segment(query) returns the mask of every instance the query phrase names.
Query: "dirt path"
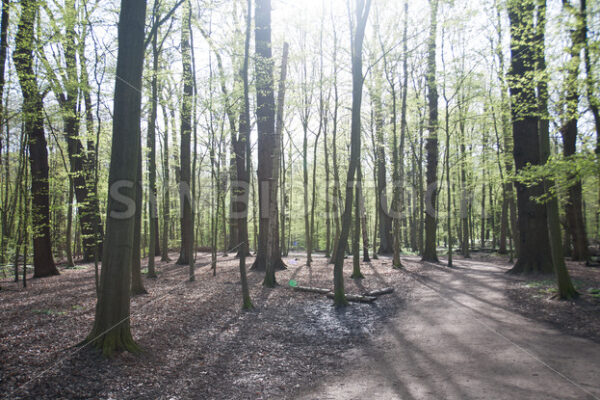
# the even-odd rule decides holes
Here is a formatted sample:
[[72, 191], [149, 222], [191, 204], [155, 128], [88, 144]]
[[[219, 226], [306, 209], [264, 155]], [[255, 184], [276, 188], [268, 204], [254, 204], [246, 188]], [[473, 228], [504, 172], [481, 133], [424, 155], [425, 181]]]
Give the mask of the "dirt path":
[[344, 373], [305, 391], [297, 398], [306, 399], [537, 399], [600, 399], [600, 345], [588, 340], [567, 335], [545, 324], [531, 320], [511, 311], [504, 293], [507, 282], [504, 269], [493, 264], [476, 261], [458, 260], [453, 271], [431, 264], [419, 265], [416, 258], [406, 258], [407, 274], [417, 281], [411, 301], [394, 319], [385, 325], [383, 332], [344, 356]]

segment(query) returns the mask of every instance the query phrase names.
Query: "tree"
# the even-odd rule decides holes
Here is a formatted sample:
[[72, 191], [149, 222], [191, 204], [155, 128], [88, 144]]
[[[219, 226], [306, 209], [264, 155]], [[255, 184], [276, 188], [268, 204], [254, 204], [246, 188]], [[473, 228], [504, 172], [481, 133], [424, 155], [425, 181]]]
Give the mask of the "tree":
[[242, 202], [246, 207], [244, 214], [238, 221], [237, 231], [240, 248], [238, 251], [240, 275], [242, 288], [243, 304], [243, 309], [252, 309], [253, 305], [250, 298], [247, 279], [245, 259], [246, 255], [249, 250], [247, 221], [248, 213], [248, 187], [250, 179], [249, 172], [249, 162], [246, 158], [250, 158], [249, 150], [250, 122], [249, 93], [248, 73], [249, 51], [251, 36], [252, 12], [252, 5], [251, 0], [247, 0], [246, 17], [246, 25], [243, 64], [240, 70], [240, 77], [243, 83], [243, 107], [240, 115], [239, 134], [234, 146], [234, 150], [236, 159], [236, 165], [237, 179], [244, 183], [243, 187], [239, 193]]
[[132, 338], [130, 327], [130, 289], [131, 261], [135, 220], [135, 200], [137, 196], [135, 185], [138, 179], [137, 162], [141, 155], [139, 151], [140, 137], [141, 91], [144, 53], [144, 36], [146, 0], [122, 0], [118, 28], [118, 50], [116, 74], [120, 79], [115, 80], [113, 135], [110, 167], [109, 172], [109, 193], [107, 207], [106, 230], [100, 287], [95, 316], [94, 326], [85, 341], [100, 349], [106, 357], [117, 351], [139, 352], [139, 348]]
[[362, 53], [365, 30], [372, 0], [355, 0], [356, 27], [354, 28], [351, 17], [352, 79], [352, 103], [351, 126], [351, 147], [350, 158], [347, 175], [346, 194], [340, 234], [336, 247], [334, 269], [334, 303], [337, 308], [347, 305], [345, 294], [343, 272], [344, 255], [346, 248], [350, 229], [353, 201], [353, 188], [357, 168], [360, 161], [361, 123], [361, 111], [363, 83], [362, 64]]
[[392, 220], [388, 213], [389, 211], [387, 197], [387, 191], [386, 154], [385, 150], [386, 144], [384, 116], [382, 98], [381, 77], [378, 69], [376, 69], [375, 82], [374, 89], [371, 95], [373, 101], [374, 113], [376, 148], [376, 165], [378, 201], [377, 202], [377, 210], [379, 217], [379, 245], [378, 254], [389, 254], [393, 252], [392, 225]]
[[[510, 0], [508, 4], [511, 38], [511, 67], [508, 77], [511, 99], [511, 108], [514, 146], [513, 153], [517, 173], [529, 164], [538, 166], [541, 162], [539, 134], [539, 124], [540, 120], [536, 95], [536, 75], [535, 64], [531, 61], [536, 59], [535, 43], [536, 35], [534, 20], [535, 0], [518, 1]], [[517, 181], [517, 203], [518, 208], [519, 250], [518, 261], [510, 271], [514, 273], [533, 272], [552, 272], [553, 267], [548, 233], [546, 205], [536, 201], [535, 197], [541, 196], [544, 191], [543, 185], [538, 183], [531, 187]]]
[[[563, 0], [563, 7], [567, 13], [574, 17], [575, 23], [570, 32], [571, 45], [568, 49], [569, 59], [566, 69], [567, 73], [564, 84], [565, 86], [564, 113], [562, 125], [560, 131], [563, 141], [563, 154], [565, 158], [573, 157], [576, 153], [576, 146], [578, 135], [578, 111], [579, 99], [578, 86], [579, 66], [581, 62], [580, 52], [584, 47], [584, 24], [581, 11], [576, 8], [567, 0]], [[572, 260], [585, 261], [589, 258], [587, 235], [585, 229], [582, 205], [582, 183], [580, 177], [571, 172], [568, 178], [571, 182], [567, 190], [568, 194], [565, 209], [568, 231], [573, 244]]]
[[[505, 174], [511, 176], [514, 171], [512, 154], [513, 148], [512, 137], [510, 131], [510, 103], [507, 95], [508, 89], [505, 73], [505, 62], [502, 41], [503, 36], [502, 21], [499, 4], [495, 1], [496, 15], [496, 24], [497, 42], [494, 51], [498, 60], [498, 77], [500, 88], [500, 95], [501, 115], [500, 119], [502, 142], [504, 146], [503, 153], [500, 158], [503, 162], [499, 164], [500, 173], [503, 178], [503, 194], [501, 216], [499, 254], [507, 254], [506, 241], [509, 234], [513, 238], [510, 242], [518, 245], [517, 215], [514, 191], [514, 183], [509, 179], [504, 177]], [[500, 136], [496, 128], [497, 138], [497, 144], [500, 148]], [[511, 250], [511, 261], [513, 255]]]
[[239, 246], [238, 255], [249, 254], [248, 215], [250, 175], [251, 152], [250, 151], [250, 134], [251, 128], [250, 123], [249, 80], [248, 76], [252, 18], [252, 0], [247, 0], [246, 21], [246, 27], [244, 45], [244, 53], [243, 62], [239, 72], [243, 87], [243, 107], [239, 116], [239, 133], [234, 143], [234, 149], [236, 164], [236, 177], [243, 185], [239, 188], [237, 193], [240, 201], [245, 208], [238, 207], [236, 210], [242, 214], [239, 218], [237, 225]]
[[[265, 270], [268, 262], [276, 269], [284, 267], [279, 250], [279, 240], [272, 240], [273, 249], [268, 249], [269, 231], [273, 234], [274, 238], [278, 238], [278, 222], [274, 227], [273, 231], [269, 230], [271, 213], [267, 206], [278, 204], [271, 196], [277, 196], [277, 192], [272, 190], [270, 186], [278, 184], [273, 180], [275, 167], [279, 166], [274, 164], [275, 147], [279, 147], [279, 141], [275, 141], [275, 106], [273, 82], [273, 68], [271, 38], [271, 0], [257, 0], [255, 4], [255, 82], [257, 95], [256, 106], [256, 111], [258, 138], [258, 166], [257, 171], [259, 210], [259, 234], [256, 259], [251, 269]], [[267, 261], [267, 254], [271, 254], [273, 259]]]
[[[5, 261], [5, 250], [9, 234], [8, 217], [9, 213], [6, 209], [8, 201], [9, 189], [8, 191], [10, 168], [8, 163], [9, 159], [7, 150], [7, 158], [5, 161], [2, 154], [3, 148], [3, 133], [5, 124], [4, 119], [3, 97], [5, 84], [5, 72], [8, 43], [8, 29], [10, 13], [10, 5], [9, 0], [2, 0], [2, 10], [0, 20], [0, 167], [6, 163], [5, 188], [4, 197], [0, 214], [0, 223], [2, 227], [0, 233], [0, 265], [4, 265]], [[7, 140], [6, 147], [9, 148], [9, 134], [7, 133]]]
[[[149, 188], [148, 201], [149, 229], [148, 270], [147, 276], [151, 278], [156, 277], [154, 256], [160, 254], [158, 222], [157, 199], [156, 170], [156, 123], [158, 111], [158, 103], [159, 99], [158, 90], [158, 78], [159, 60], [163, 42], [159, 46], [158, 39], [159, 33], [158, 28], [156, 32], [153, 36], [151, 41], [152, 47], [151, 95], [150, 102], [150, 115], [148, 121], [147, 140], [148, 156], [148, 180]], [[160, 16], [160, 1], [155, 1], [152, 10], [152, 21], [154, 25], [158, 24]], [[168, 246], [164, 249], [167, 254], [162, 257], [168, 259]]]
[[[545, 46], [546, 0], [538, 0], [536, 13], [537, 27], [535, 47], [536, 56], [535, 60], [537, 72], [541, 74], [538, 86], [538, 101], [540, 120], [539, 128], [540, 142], [540, 155], [542, 163], [547, 163], [550, 153], [548, 101], [548, 78], [546, 73]], [[553, 266], [559, 292], [558, 296], [562, 299], [570, 299], [578, 296], [578, 294], [571, 281], [565, 264], [562, 246], [557, 198], [553, 195], [549, 200], [547, 206], [548, 215], [547, 224], [551, 248], [551, 259]], [[551, 179], [544, 179], [544, 191], [551, 194], [554, 184]]]
[[429, 124], [428, 126], [429, 134], [426, 140], [427, 163], [426, 182], [425, 239], [425, 246], [422, 258], [425, 261], [438, 262], [437, 251], [437, 195], [438, 191], [437, 184], [438, 148], [438, 97], [436, 81], [436, 50], [437, 22], [438, 0], [430, 0], [430, 30], [428, 42], [427, 71], [426, 79], [427, 81], [429, 112]]
[[34, 62], [33, 53], [35, 47], [34, 24], [39, 4], [37, 0], [22, 0], [21, 5], [21, 13], [15, 43], [13, 58], [23, 96], [23, 116], [29, 152], [29, 157], [31, 172], [32, 213], [34, 270], [34, 277], [44, 277], [59, 274], [53, 260], [50, 232], [49, 184], [48, 182], [49, 173], [47, 143], [45, 136], [43, 118], [44, 118], [43, 99], [39, 89], [33, 67]]
[[[60, 66], [64, 72], [60, 73], [62, 79], [54, 72], [54, 68], [50, 63], [45, 54], [41, 53], [43, 63], [53, 91], [60, 106], [63, 122], [69, 161], [70, 173], [78, 206], [79, 219], [81, 228], [84, 254], [83, 260], [87, 263], [95, 259], [96, 247], [101, 250], [103, 233], [99, 205], [97, 198], [94, 181], [94, 164], [91, 152], [87, 152], [84, 147], [80, 135], [80, 117], [79, 112], [80, 92], [84, 91], [86, 83], [81, 80], [86, 64], [79, 59], [82, 71], [78, 73], [78, 49], [76, 27], [78, 9], [74, 0], [65, 0], [64, 4], [62, 21], [65, 27], [63, 34], [60, 28], [60, 22], [55, 20], [54, 14], [48, 12], [55, 37], [59, 38], [63, 53], [64, 65]], [[57, 58], [57, 64], [61, 64], [61, 60]], [[88, 124], [94, 124], [89, 119]]]
[[187, 0], [183, 9], [183, 18], [181, 34], [181, 46], [183, 69], [183, 95], [181, 107], [180, 167], [179, 186], [180, 206], [181, 214], [180, 219], [181, 233], [181, 246], [179, 258], [177, 264], [190, 266], [190, 280], [194, 280], [193, 273], [193, 235], [192, 204], [193, 200], [191, 192], [191, 145], [192, 123], [193, 83], [192, 67], [190, 41], [191, 30], [188, 22], [191, 18], [191, 3]]
[[288, 51], [289, 47], [287, 42], [285, 42], [283, 48], [278, 94], [275, 133], [275, 140], [277, 145], [274, 147], [273, 160], [273, 175], [271, 181], [269, 197], [271, 203], [269, 205], [269, 227], [267, 245], [268, 252], [267, 255], [267, 262], [263, 284], [265, 287], [274, 287], [276, 283], [275, 274], [276, 265], [274, 263], [277, 259], [277, 255], [273, 254], [274, 251], [279, 251], [278, 247], [272, 243], [279, 239], [277, 232], [278, 217], [277, 200], [277, 196], [279, 176], [279, 159], [281, 149], [279, 145], [283, 129], [284, 117], [285, 83], [287, 72]]

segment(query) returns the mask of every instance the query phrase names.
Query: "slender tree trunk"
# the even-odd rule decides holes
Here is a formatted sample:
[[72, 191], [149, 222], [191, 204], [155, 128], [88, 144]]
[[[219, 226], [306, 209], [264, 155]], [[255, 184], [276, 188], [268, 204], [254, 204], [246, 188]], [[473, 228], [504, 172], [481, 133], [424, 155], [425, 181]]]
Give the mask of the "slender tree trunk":
[[[465, 129], [464, 115], [461, 109], [461, 106], [459, 106], [460, 131], [461, 139], [459, 147], [460, 149], [460, 185], [461, 195], [460, 199], [461, 227], [462, 225], [461, 231], [462, 235], [461, 240], [461, 253], [463, 257], [470, 258], [470, 237], [471, 231], [469, 221], [469, 210], [471, 205], [470, 198], [467, 188], [467, 178], [465, 162], [466, 162]], [[459, 102], [461, 105], [462, 99]]]
[[372, 96], [373, 100], [375, 129], [376, 133], [376, 155], [377, 185], [378, 199], [377, 208], [379, 216], [379, 254], [393, 254], [392, 221], [389, 214], [387, 195], [387, 182], [386, 163], [384, 125], [383, 104], [382, 106], [380, 77], [376, 76], [375, 90]]
[[332, 156], [333, 178], [332, 203], [332, 211], [335, 225], [334, 234], [332, 240], [332, 251], [329, 263], [335, 263], [338, 241], [340, 233], [340, 220], [339, 215], [341, 207], [341, 194], [339, 170], [337, 151], [338, 118], [339, 102], [338, 82], [337, 78], [338, 72], [337, 54], [338, 50], [337, 43], [337, 32], [334, 24], [333, 29], [333, 49], [332, 53], [333, 75], [333, 84], [334, 100], [332, 120]]
[[236, 253], [238, 257], [249, 255], [248, 219], [250, 174], [249, 152], [250, 146], [250, 115], [248, 74], [252, 19], [251, 4], [251, 0], [247, 0], [247, 5], [246, 26], [243, 63], [240, 72], [240, 78], [243, 84], [243, 108], [240, 114], [239, 129], [239, 135], [235, 142], [234, 148], [236, 165], [236, 174], [237, 178], [240, 183], [236, 192], [237, 198], [241, 204], [236, 206], [236, 211], [240, 213], [238, 217], [237, 224], [239, 248]]
[[[179, 191], [181, 215], [181, 246], [179, 258], [176, 264], [183, 265], [190, 265], [190, 269], [193, 269], [193, 253], [192, 242], [193, 236], [192, 213], [191, 176], [191, 145], [192, 123], [193, 85], [193, 79], [190, 40], [191, 30], [187, 22], [191, 17], [191, 3], [187, 0], [183, 9], [183, 19], [181, 37], [181, 42], [183, 69], [183, 96], [181, 108], [180, 169]], [[190, 280], [193, 280], [193, 273], [191, 273]]]
[[67, 263], [67, 268], [71, 268], [74, 266], [72, 254], [72, 229], [73, 199], [74, 195], [72, 182], [69, 182], [68, 206], [67, 209], [67, 222], [65, 242], [66, 253]]
[[[5, 124], [3, 96], [5, 83], [5, 71], [8, 43], [8, 30], [10, 11], [10, 0], [2, 0], [2, 11], [0, 19], [0, 168], [4, 163], [6, 172], [5, 179], [5, 190], [2, 205], [2, 211], [0, 215], [1, 232], [0, 243], [0, 266], [5, 265], [5, 256], [6, 242], [10, 234], [8, 227], [8, 210], [7, 210], [9, 194], [9, 186], [10, 164], [9, 160], [10, 132], [8, 128], [8, 120]], [[3, 143], [2, 134], [6, 130], [6, 160], [3, 159]]]
[[438, 99], [436, 79], [436, 52], [437, 20], [438, 0], [430, 0], [431, 12], [430, 21], [430, 30], [428, 42], [427, 73], [428, 100], [429, 106], [429, 135], [426, 140], [427, 164], [426, 182], [427, 186], [425, 194], [426, 199], [425, 220], [425, 248], [422, 257], [423, 261], [438, 262], [437, 252], [436, 248], [437, 244], [437, 196], [438, 190], [437, 186], [438, 146]]
[[[328, 109], [322, 109], [322, 117], [324, 121], [323, 132], [323, 145], [325, 169], [325, 215], [326, 231], [325, 252], [325, 256], [328, 260], [331, 255], [331, 209], [330, 194], [331, 190], [330, 183], [329, 145], [328, 136]], [[329, 94], [328, 98], [327, 107], [329, 104]]]
[[[536, 69], [540, 78], [538, 84], [538, 100], [540, 120], [539, 125], [539, 142], [541, 163], [547, 163], [550, 155], [548, 102], [548, 76], [546, 71], [545, 50], [546, 0], [537, 0], [536, 21], [537, 19], [535, 50]], [[562, 250], [562, 245], [559, 216], [558, 200], [554, 195], [547, 203], [547, 225], [551, 248], [551, 259], [557, 283], [560, 299], [570, 299], [578, 295], [571, 281], [566, 267]], [[554, 185], [553, 180], [548, 179], [544, 181], [544, 193], [551, 193]]]
[[285, 83], [287, 71], [288, 53], [289, 45], [284, 41], [278, 93], [275, 133], [275, 143], [273, 155], [273, 166], [271, 183], [269, 197], [270, 201], [269, 208], [269, 227], [267, 245], [267, 263], [263, 285], [267, 287], [273, 287], [276, 285], [275, 272], [276, 265], [274, 264], [281, 255], [273, 253], [279, 251], [278, 246], [274, 245], [273, 241], [279, 240], [277, 233], [278, 214], [277, 207], [277, 197], [279, 174], [279, 160], [281, 148], [279, 144], [283, 129], [283, 124], [285, 97]]
[[[158, 31], [152, 36], [152, 68], [151, 83], [150, 116], [148, 121], [147, 142], [148, 154], [148, 182], [149, 186], [148, 195], [148, 212], [150, 220], [149, 228], [150, 232], [148, 266], [147, 276], [150, 278], [156, 277], [154, 256], [157, 255], [157, 244], [159, 240], [158, 229], [157, 195], [156, 176], [156, 124], [158, 108], [158, 72], [159, 60], [158, 37]], [[159, 14], [158, 10], [159, 6], [159, 2], [154, 2], [152, 19], [154, 24], [158, 23]]]
[[237, 224], [238, 242], [240, 246], [238, 250], [239, 264], [243, 302], [242, 308], [247, 310], [253, 308], [249, 292], [249, 287], [247, 279], [245, 259], [249, 251], [247, 221], [248, 209], [248, 200], [249, 170], [246, 160], [246, 148], [248, 147], [250, 123], [248, 72], [249, 51], [252, 19], [252, 5], [251, 0], [247, 0], [245, 43], [243, 67], [240, 72], [243, 85], [243, 108], [240, 114], [239, 133], [235, 149], [237, 179], [244, 183], [242, 189], [238, 192], [241, 202], [245, 208], [243, 216], [239, 218]]
[[92, 214], [91, 219], [95, 229], [95, 236], [93, 246], [93, 259], [95, 264], [97, 264], [102, 254], [104, 230], [103, 222], [101, 217], [99, 196], [98, 193], [98, 165], [99, 137], [102, 128], [99, 116], [95, 138], [95, 141], [91, 140], [94, 136], [94, 125], [93, 108], [91, 98], [89, 80], [87, 69], [87, 61], [85, 55], [85, 35], [88, 30], [84, 30], [78, 46], [78, 50], [80, 67], [80, 78], [79, 80], [84, 101], [85, 111], [86, 129], [88, 137], [84, 171], [86, 174], [87, 192], [88, 202], [93, 203], [89, 207]]
[[[574, 14], [576, 25], [571, 32], [571, 46], [568, 50], [570, 58], [567, 68], [567, 75], [565, 84], [566, 90], [566, 119], [560, 130], [563, 141], [563, 156], [568, 159], [576, 154], [576, 145], [578, 134], [578, 105], [579, 101], [578, 84], [579, 66], [581, 62], [580, 52], [584, 47], [584, 33], [582, 27], [583, 23], [580, 11], [574, 8], [567, 0], [562, 1], [567, 12]], [[565, 212], [567, 220], [568, 232], [571, 236], [573, 246], [572, 259], [578, 261], [585, 261], [589, 258], [588, 243], [582, 208], [582, 183], [580, 177], [573, 173], [569, 173], [569, 181], [574, 182], [569, 186]]]
[[[404, 191], [405, 177], [404, 160], [405, 142], [407, 127], [407, 120], [406, 116], [407, 112], [408, 76], [408, 39], [407, 35], [408, 27], [408, 1], [404, 1], [404, 8], [403, 45], [403, 57], [402, 61], [403, 75], [401, 102], [400, 140], [397, 158], [398, 166], [398, 171], [397, 182], [394, 182], [394, 190], [397, 190], [398, 200], [395, 208], [395, 212], [400, 214], [395, 217], [394, 246], [394, 258], [393, 265], [396, 267], [402, 267], [400, 256], [402, 239], [402, 230], [406, 231], [405, 202], [405, 189]], [[405, 244], [408, 245], [408, 236], [407, 234]]]
[[167, 262], [170, 261], [169, 254], [169, 237], [170, 215], [170, 174], [169, 159], [170, 155], [169, 150], [169, 116], [165, 103], [163, 103], [164, 132], [163, 145], [163, 186], [162, 184], [163, 215], [162, 249], [163, 249], [161, 261]]
[[356, 170], [360, 161], [361, 123], [361, 110], [363, 82], [362, 69], [362, 52], [365, 28], [372, 0], [356, 0], [356, 29], [352, 34], [352, 101], [351, 134], [351, 151], [346, 183], [346, 195], [340, 235], [337, 246], [334, 268], [334, 303], [337, 308], [347, 305], [344, 287], [343, 269], [344, 257], [350, 229], [353, 200], [353, 188]]
[[354, 222], [352, 230], [352, 244], [353, 266], [353, 272], [351, 276], [352, 279], [360, 279], [364, 278], [360, 270], [360, 238], [361, 226], [360, 203], [360, 183], [361, 179], [360, 166], [360, 161], [357, 168], [357, 179], [355, 185], [354, 215]]
[[[303, 165], [303, 197], [304, 215], [305, 237], [305, 244], [307, 259], [307, 266], [311, 265], [312, 261], [311, 250], [312, 252], [311, 239], [309, 207], [308, 192], [309, 188], [308, 175], [308, 165], [307, 161], [308, 155], [308, 111], [303, 120], [303, 145], [302, 149]], [[304, 107], [307, 111], [310, 109], [310, 105], [305, 102]]]

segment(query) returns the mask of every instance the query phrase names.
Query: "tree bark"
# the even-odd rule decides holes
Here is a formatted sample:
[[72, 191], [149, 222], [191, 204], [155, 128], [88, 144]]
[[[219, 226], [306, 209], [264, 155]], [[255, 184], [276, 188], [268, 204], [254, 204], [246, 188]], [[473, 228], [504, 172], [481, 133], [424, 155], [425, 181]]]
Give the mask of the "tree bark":
[[243, 107], [239, 117], [239, 134], [234, 144], [234, 148], [236, 168], [236, 176], [240, 184], [236, 191], [236, 196], [239, 202], [235, 208], [236, 212], [241, 213], [237, 219], [238, 243], [237, 257], [249, 255], [248, 216], [249, 201], [250, 169], [250, 125], [249, 84], [248, 79], [249, 57], [251, 34], [252, 17], [251, 6], [251, 0], [247, 0], [247, 6], [246, 25], [243, 63], [239, 73], [243, 86]]
[[[534, 16], [535, 0], [518, 1], [510, 0], [508, 6], [511, 36], [511, 70], [509, 76], [509, 85], [511, 97], [514, 146], [513, 153], [517, 173], [529, 164], [538, 166], [541, 162], [539, 136], [539, 119], [536, 92], [535, 68], [533, 62], [536, 58], [534, 46], [535, 41]], [[537, 203], [534, 198], [543, 194], [544, 189], [542, 183], [531, 186], [516, 182], [517, 196], [519, 240], [519, 255], [517, 263], [510, 271], [514, 273], [542, 272], [550, 273], [553, 269], [548, 231], [546, 205]]]
[[[392, 220], [389, 215], [389, 209], [387, 197], [387, 183], [385, 146], [384, 123], [383, 109], [381, 95], [381, 83], [376, 81], [373, 97], [373, 102], [375, 118], [376, 144], [376, 159], [378, 199], [377, 208], [379, 216], [379, 245], [378, 254], [393, 254]], [[376, 76], [376, 80], [380, 80], [380, 76]]]
[[32, 182], [31, 181], [32, 204], [33, 245], [34, 261], [34, 277], [42, 277], [60, 274], [54, 263], [51, 244], [50, 230], [49, 187], [48, 177], [49, 173], [47, 145], [44, 130], [44, 122], [43, 99], [39, 89], [33, 67], [35, 42], [34, 35], [34, 24], [39, 2], [35, 0], [22, 0], [21, 5], [21, 13], [15, 43], [13, 58], [23, 96], [23, 114], [25, 121], [25, 130], [27, 134]]
[[334, 303], [336, 307], [342, 307], [347, 305], [347, 301], [344, 288], [343, 267], [345, 253], [350, 229], [353, 200], [353, 188], [356, 170], [360, 161], [361, 123], [361, 110], [363, 82], [362, 69], [362, 52], [365, 29], [372, 0], [356, 0], [356, 29], [352, 35], [352, 103], [351, 126], [351, 151], [346, 183], [346, 195], [340, 235], [337, 246], [334, 268]]
[[[536, 13], [537, 27], [535, 48], [536, 54], [536, 69], [541, 78], [538, 83], [538, 100], [540, 120], [539, 131], [539, 140], [541, 163], [547, 163], [550, 155], [549, 125], [548, 104], [548, 75], [546, 71], [545, 50], [546, 0], [538, 0]], [[547, 207], [548, 215], [547, 224], [551, 248], [551, 259], [557, 283], [560, 299], [572, 299], [578, 295], [570, 279], [568, 271], [565, 264], [562, 246], [559, 215], [558, 199], [553, 195], [548, 202]], [[547, 193], [552, 193], [554, 182], [550, 179], [544, 179], [544, 191]]]
[[193, 269], [193, 247], [192, 204], [193, 200], [191, 192], [191, 144], [192, 122], [193, 82], [190, 42], [190, 27], [187, 22], [191, 17], [191, 3], [187, 0], [183, 8], [183, 18], [181, 36], [181, 45], [183, 69], [183, 93], [181, 109], [180, 166], [179, 193], [180, 200], [181, 220], [180, 224], [181, 230], [181, 245], [179, 258], [176, 263], [179, 265], [189, 265]]
[[427, 186], [424, 195], [426, 197], [425, 222], [425, 246], [422, 257], [422, 261], [438, 262], [437, 249], [437, 196], [438, 190], [437, 186], [438, 146], [438, 99], [436, 79], [436, 52], [437, 20], [438, 0], [430, 0], [431, 11], [430, 20], [430, 30], [428, 42], [427, 73], [428, 100], [429, 108], [429, 134], [426, 140], [427, 163], [426, 182]]
[[171, 218], [170, 217], [170, 174], [169, 159], [170, 155], [169, 150], [169, 114], [164, 103], [162, 107], [163, 111], [164, 125], [163, 152], [163, 166], [162, 164], [163, 172], [162, 192], [163, 210], [162, 208], [163, 218], [162, 247], [163, 251], [161, 257], [161, 261], [170, 261], [169, 254], [169, 230]]
[[[268, 249], [269, 231], [278, 238], [278, 222], [275, 226], [274, 232], [269, 230], [270, 211], [267, 206], [277, 203], [270, 198], [272, 193], [278, 194], [271, 190], [271, 186], [277, 183], [272, 181], [274, 169], [279, 166], [274, 164], [273, 155], [280, 143], [275, 140], [275, 104], [273, 84], [273, 68], [271, 38], [271, 0], [257, 0], [255, 4], [255, 67], [257, 94], [256, 112], [258, 136], [258, 166], [257, 170], [259, 213], [259, 231], [257, 255], [252, 269], [265, 270], [268, 262], [276, 269], [285, 268], [279, 252], [279, 240], [272, 240], [274, 249]], [[267, 254], [272, 254], [273, 260], [267, 260]]]
[[[563, 141], [563, 156], [568, 159], [576, 154], [576, 145], [578, 134], [578, 106], [579, 102], [578, 85], [579, 66], [581, 62], [580, 52], [584, 47], [584, 33], [581, 12], [573, 7], [567, 0], [563, 0], [564, 9], [575, 17], [576, 24], [570, 32], [571, 45], [568, 49], [570, 59], [567, 66], [567, 75], [565, 83], [566, 90], [565, 97], [565, 121], [560, 130]], [[567, 190], [567, 201], [565, 207], [568, 231], [571, 237], [573, 246], [572, 259], [576, 261], [586, 261], [589, 257], [587, 237], [582, 209], [582, 183], [580, 177], [574, 173], [568, 173], [569, 181], [573, 182]]]
[[273, 162], [272, 176], [269, 189], [270, 190], [269, 197], [270, 203], [268, 207], [269, 214], [269, 227], [267, 245], [267, 258], [265, 274], [263, 285], [267, 287], [274, 287], [276, 284], [275, 273], [276, 263], [280, 254], [274, 254], [275, 251], [279, 252], [279, 248], [272, 243], [279, 240], [277, 229], [278, 220], [277, 197], [279, 177], [280, 139], [283, 129], [283, 125], [285, 94], [285, 83], [287, 71], [288, 51], [289, 47], [288, 43], [284, 41], [278, 93], [276, 121], [274, 140], [275, 144], [272, 163]]
[[117, 351], [125, 350], [138, 353], [139, 348], [132, 338], [130, 327], [130, 290], [132, 249], [135, 220], [135, 200], [137, 196], [135, 187], [138, 177], [137, 163], [142, 154], [138, 151], [140, 144], [141, 83], [144, 54], [144, 37], [146, 0], [122, 0], [120, 14], [118, 32], [118, 53], [116, 75], [121, 78], [116, 80], [115, 87], [112, 151], [109, 173], [109, 194], [107, 206], [107, 219], [100, 288], [96, 310], [94, 325], [86, 340], [101, 350], [106, 357]]
[[[147, 138], [148, 158], [148, 213], [150, 222], [149, 227], [150, 238], [149, 242], [148, 270], [147, 275], [150, 279], [156, 277], [154, 256], [160, 255], [160, 250], [158, 247], [159, 240], [158, 223], [157, 198], [156, 173], [156, 124], [159, 98], [158, 93], [158, 70], [159, 64], [158, 31], [153, 35], [152, 42], [152, 66], [151, 85], [150, 114], [148, 122]], [[158, 24], [159, 14], [159, 2], [154, 2], [152, 19], [154, 24]]]

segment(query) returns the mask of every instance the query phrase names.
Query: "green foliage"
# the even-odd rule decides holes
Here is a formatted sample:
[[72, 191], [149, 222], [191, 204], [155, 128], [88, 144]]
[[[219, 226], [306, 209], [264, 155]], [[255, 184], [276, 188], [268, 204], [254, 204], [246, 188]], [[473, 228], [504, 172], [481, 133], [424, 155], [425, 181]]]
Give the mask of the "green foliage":
[[529, 165], [521, 170], [516, 177], [518, 181], [526, 185], [531, 186], [541, 183], [544, 179], [553, 180], [554, 184], [550, 191], [534, 199], [543, 203], [565, 192], [576, 183], [585, 179], [595, 177], [600, 169], [600, 164], [594, 154], [590, 153], [579, 153], [567, 158], [557, 155], [551, 156], [546, 165]]

